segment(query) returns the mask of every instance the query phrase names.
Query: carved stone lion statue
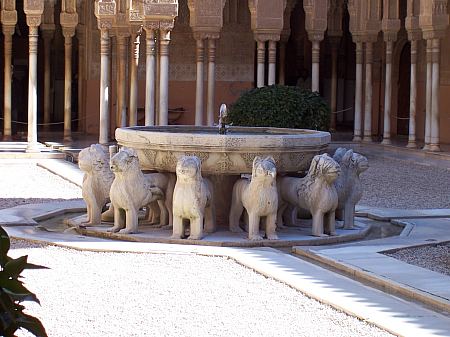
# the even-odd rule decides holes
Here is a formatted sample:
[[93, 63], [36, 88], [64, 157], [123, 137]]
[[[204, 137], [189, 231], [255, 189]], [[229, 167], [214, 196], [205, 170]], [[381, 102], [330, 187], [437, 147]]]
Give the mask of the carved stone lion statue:
[[233, 187], [231, 208], [229, 218], [230, 230], [233, 232], [243, 232], [239, 225], [239, 220], [244, 209], [248, 212], [248, 236], [249, 240], [262, 240], [259, 231], [261, 217], [266, 217], [265, 226], [266, 238], [272, 240], [278, 239], [276, 232], [276, 223], [278, 204], [278, 195], [276, 181], [276, 175], [277, 173], [274, 159], [272, 157], [262, 158], [258, 156], [254, 158], [253, 164], [251, 180], [243, 178], [238, 180]]
[[79, 167], [84, 173], [82, 188], [82, 194], [87, 206], [87, 222], [82, 225], [97, 225], [101, 223], [102, 218], [112, 218], [113, 214], [113, 209], [112, 207], [102, 215], [102, 210], [110, 200], [110, 188], [115, 176], [111, 171], [109, 166], [110, 164], [109, 152], [106, 148], [99, 144], [94, 144], [89, 147], [84, 149], [79, 153], [78, 162]]
[[147, 174], [143, 174], [149, 186], [158, 188], [162, 190], [165, 196], [163, 200], [158, 200], [153, 202], [148, 205], [147, 210], [147, 218], [149, 222], [168, 229], [171, 229], [173, 224], [172, 208], [173, 194], [176, 178], [175, 174], [169, 173], [151, 173]]
[[336, 235], [335, 228], [335, 211], [338, 205], [338, 196], [334, 183], [340, 173], [340, 167], [338, 163], [327, 154], [323, 154], [314, 156], [308, 172], [304, 178], [284, 177], [278, 179], [279, 197], [278, 222], [282, 224], [282, 220], [283, 213], [288, 204], [290, 204], [309, 211], [312, 215], [312, 236]]
[[173, 233], [172, 238], [179, 239], [185, 237], [185, 230], [183, 221], [186, 219], [190, 221], [190, 235], [187, 239], [200, 240], [203, 236], [203, 227], [208, 234], [214, 232], [216, 228], [215, 217], [215, 212], [212, 187], [208, 180], [203, 178], [201, 174], [201, 162], [199, 158], [195, 156], [183, 156], [178, 161], [176, 167], [176, 173], [177, 179], [174, 190], [173, 197]]
[[365, 156], [343, 148], [338, 148], [333, 157], [339, 164], [341, 168], [341, 173], [334, 184], [338, 194], [338, 206], [336, 212], [337, 219], [344, 220], [344, 228], [349, 229], [353, 228], [354, 224], [355, 205], [360, 201], [363, 193], [363, 189], [359, 175], [369, 168], [368, 160]]
[[156, 200], [160, 200], [164, 198], [163, 192], [160, 188], [151, 186], [140, 169], [139, 160], [135, 151], [129, 148], [121, 148], [120, 151], [111, 158], [110, 167], [115, 176], [110, 192], [111, 202], [114, 208], [114, 226], [108, 231], [113, 232], [119, 232], [123, 234], [127, 234], [136, 233], [138, 228], [138, 212], [141, 207], [146, 206]]

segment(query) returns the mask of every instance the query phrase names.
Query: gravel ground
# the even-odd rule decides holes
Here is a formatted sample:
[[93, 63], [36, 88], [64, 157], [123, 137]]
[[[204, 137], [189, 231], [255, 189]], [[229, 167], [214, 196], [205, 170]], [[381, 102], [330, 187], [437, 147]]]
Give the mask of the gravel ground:
[[370, 206], [407, 209], [424, 208], [450, 208], [450, 170], [446, 170], [434, 167], [415, 164], [399, 160], [391, 159], [385, 159], [368, 156], [370, 168], [365, 172], [361, 176], [364, 189], [364, 195], [359, 204]]
[[64, 200], [82, 198], [81, 189], [77, 186], [55, 175], [44, 169], [39, 167], [33, 163], [4, 163], [0, 162], [0, 209], [12, 207], [23, 204], [37, 203], [41, 203], [53, 201], [60, 201]]
[[414, 248], [407, 248], [399, 250], [393, 253], [385, 254], [395, 258], [407, 263], [421, 267], [440, 273], [450, 276], [450, 243], [445, 243], [447, 244], [443, 244], [432, 246], [425, 246]]
[[38, 295], [42, 305], [27, 303], [28, 311], [41, 318], [50, 336], [266, 336], [391, 336], [388, 333], [306, 297], [294, 289], [274, 280], [266, 278], [230, 260], [223, 258], [192, 255], [140, 254], [82, 252], [50, 246], [33, 245], [26, 249], [27, 243], [14, 244], [13, 256], [29, 254], [29, 261], [51, 267], [47, 270], [32, 270], [25, 273], [25, 284]]

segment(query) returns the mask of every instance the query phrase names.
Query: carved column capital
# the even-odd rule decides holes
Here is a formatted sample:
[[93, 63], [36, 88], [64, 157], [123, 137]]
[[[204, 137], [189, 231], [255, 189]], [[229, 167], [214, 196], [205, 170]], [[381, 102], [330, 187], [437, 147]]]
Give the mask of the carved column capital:
[[254, 33], [254, 37], [257, 42], [277, 41], [281, 40], [280, 39], [280, 35], [279, 33], [263, 31], [259, 30]]
[[312, 30], [314, 31], [308, 31], [308, 39], [312, 42], [319, 42], [323, 40], [324, 38], [324, 31], [318, 31]]
[[41, 23], [41, 15], [27, 15], [26, 18], [27, 25], [30, 27], [38, 27]]
[[64, 29], [71, 31], [72, 30], [74, 31], [78, 23], [78, 14], [76, 13], [71, 13], [61, 12], [60, 15], [60, 23], [63, 28], [63, 32], [64, 34]]
[[95, 0], [95, 15], [97, 18], [98, 25], [98, 29], [103, 30], [107, 29], [108, 30], [112, 29], [115, 19], [117, 12], [117, 8], [115, 0]]
[[3, 24], [2, 27], [3, 35], [4, 33], [5, 37], [14, 35], [15, 29], [15, 25], [7, 25]]
[[1, 13], [1, 19], [2, 25], [7, 25], [12, 26], [16, 25], [17, 21], [17, 11], [15, 10], [2, 10]]

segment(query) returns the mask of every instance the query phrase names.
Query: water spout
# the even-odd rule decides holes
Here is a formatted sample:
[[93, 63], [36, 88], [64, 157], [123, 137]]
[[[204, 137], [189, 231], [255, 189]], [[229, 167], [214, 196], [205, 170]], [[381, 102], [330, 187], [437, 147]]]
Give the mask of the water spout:
[[222, 104], [220, 107], [219, 116], [219, 120], [218, 124], [219, 130], [219, 134], [226, 134], [227, 128], [226, 122], [227, 112], [227, 108], [226, 104]]

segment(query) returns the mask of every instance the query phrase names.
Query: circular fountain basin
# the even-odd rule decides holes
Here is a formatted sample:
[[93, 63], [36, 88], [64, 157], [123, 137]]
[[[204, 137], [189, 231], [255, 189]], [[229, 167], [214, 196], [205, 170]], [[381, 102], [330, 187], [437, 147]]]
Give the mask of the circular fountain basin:
[[228, 127], [226, 135], [220, 135], [217, 127], [185, 126], [148, 126], [146, 127], [136, 127], [120, 128], [116, 130], [115, 137], [119, 145], [132, 148], [137, 151], [142, 169], [175, 172], [176, 165], [179, 158], [184, 155], [194, 155], [200, 158], [202, 162], [202, 173], [212, 175], [230, 175], [246, 173], [251, 173], [253, 160], [257, 156], [272, 156], [276, 162], [278, 173], [297, 172], [307, 170], [313, 157], [325, 151], [331, 139], [331, 135], [327, 132], [299, 129], [289, 129], [257, 127]]

